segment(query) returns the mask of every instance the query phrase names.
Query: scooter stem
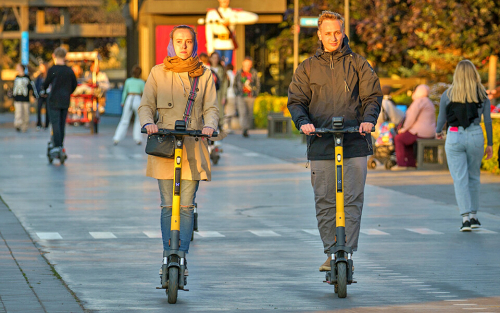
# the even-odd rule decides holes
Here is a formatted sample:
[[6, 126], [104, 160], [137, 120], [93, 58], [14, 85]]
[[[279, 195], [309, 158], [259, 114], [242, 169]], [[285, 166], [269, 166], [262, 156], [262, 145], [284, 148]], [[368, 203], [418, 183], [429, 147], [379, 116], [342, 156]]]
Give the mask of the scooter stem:
[[345, 222], [344, 199], [344, 193], [343, 170], [343, 133], [334, 133], [335, 149], [335, 157], [336, 179], [336, 220], [337, 236], [336, 240], [337, 246], [345, 246]]
[[171, 241], [170, 250], [179, 250], [180, 221], [180, 209], [181, 187], [182, 154], [183, 150], [183, 136], [176, 136], [175, 141], [174, 171], [173, 193], [172, 206], [171, 231]]

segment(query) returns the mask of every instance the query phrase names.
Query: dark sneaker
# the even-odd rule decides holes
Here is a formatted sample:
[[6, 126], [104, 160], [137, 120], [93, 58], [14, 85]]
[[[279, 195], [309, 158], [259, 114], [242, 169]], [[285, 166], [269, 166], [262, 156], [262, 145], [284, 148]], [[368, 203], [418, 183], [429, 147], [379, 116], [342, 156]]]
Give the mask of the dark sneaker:
[[481, 227], [481, 223], [477, 220], [479, 219], [472, 218], [471, 220], [470, 218], [470, 222], [471, 228], [479, 228]]
[[463, 221], [462, 227], [460, 229], [461, 232], [467, 231], [471, 231], [471, 222], [469, 221], [465, 221], [464, 223]]
[[331, 261], [332, 259], [330, 255], [325, 262], [319, 267], [319, 271], [322, 272], [331, 271]]

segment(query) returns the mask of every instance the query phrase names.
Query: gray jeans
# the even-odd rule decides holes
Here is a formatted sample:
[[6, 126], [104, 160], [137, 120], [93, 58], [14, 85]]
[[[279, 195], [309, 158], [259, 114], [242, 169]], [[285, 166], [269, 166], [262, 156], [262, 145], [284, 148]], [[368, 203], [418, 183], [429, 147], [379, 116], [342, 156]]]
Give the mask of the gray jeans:
[[[319, 160], [317, 161], [311, 161], [311, 182], [313, 187], [315, 198], [316, 215], [320, 234], [324, 247], [324, 253], [329, 254], [330, 248], [335, 245], [336, 223], [336, 187], [335, 160]], [[353, 248], [353, 252], [357, 250], [362, 212], [364, 199], [364, 193], [367, 171], [367, 157], [357, 157], [355, 158], [344, 159], [344, 192], [346, 232], [346, 245]]]
[[450, 173], [453, 179], [456, 198], [461, 215], [466, 215], [477, 212], [479, 205], [480, 175], [480, 169], [481, 163], [484, 153], [484, 140], [482, 128], [477, 125], [472, 125], [465, 129], [460, 126], [458, 132], [450, 132], [448, 128], [445, 149]]
[[254, 103], [255, 99], [254, 97], [245, 97], [237, 96], [237, 106], [240, 122], [240, 123], [242, 130], [247, 130], [251, 128], [252, 127]]

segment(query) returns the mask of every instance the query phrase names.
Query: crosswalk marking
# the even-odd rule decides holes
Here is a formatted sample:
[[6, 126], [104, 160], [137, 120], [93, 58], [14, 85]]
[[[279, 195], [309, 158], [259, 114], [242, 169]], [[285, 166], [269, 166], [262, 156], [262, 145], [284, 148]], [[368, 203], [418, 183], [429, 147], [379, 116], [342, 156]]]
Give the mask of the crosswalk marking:
[[426, 228], [406, 228], [406, 230], [417, 233], [425, 235], [433, 235], [442, 234], [444, 233], [436, 231]]
[[473, 229], [474, 234], [475, 233], [484, 234], [495, 234], [498, 232], [493, 231], [483, 228], [479, 228], [477, 229]]
[[109, 232], [89, 232], [90, 235], [95, 239], [106, 239], [117, 238], [113, 233]]
[[147, 237], [152, 238], [162, 238], [162, 236], [161, 231], [143, 231], [143, 232]]
[[57, 232], [37, 232], [36, 234], [40, 239], [45, 240], [52, 240], [63, 239], [61, 235]]
[[[249, 232], [254, 235], [260, 237], [282, 237], [287, 238], [291, 236], [301, 236], [301, 240], [310, 246], [319, 247], [323, 245], [319, 238], [319, 231], [316, 229], [307, 229], [293, 230], [269, 227], [268, 229], [254, 230], [247, 230], [231, 231], [230, 237], [237, 237]], [[141, 232], [143, 235], [138, 236], [129, 234], [127, 238], [133, 237], [136, 238], [144, 238], [144, 235], [149, 238], [162, 238], [160, 230], [146, 230]], [[216, 231], [202, 231], [194, 233], [196, 236], [210, 238], [224, 238], [228, 236]], [[428, 235], [437, 234], [442, 235], [443, 233], [426, 228], [406, 228], [405, 230], [418, 234]], [[124, 235], [117, 236], [111, 232], [89, 232], [94, 239], [113, 239]], [[41, 239], [63, 239], [59, 233], [55, 232], [33, 232]], [[374, 266], [373, 262], [367, 262], [362, 264], [368, 265], [368, 268], [384, 275], [394, 275], [389, 273], [386, 267]], [[482, 228], [474, 231], [485, 236], [498, 234], [499, 232]], [[302, 233], [306, 233], [314, 236], [304, 236], [299, 234]], [[371, 229], [363, 229], [362, 231], [371, 231]], [[386, 233], [386, 235], [393, 235], [395, 234], [390, 234]], [[82, 234], [82, 239], [86, 236]]]
[[273, 231], [269, 230], [250, 230], [250, 232], [260, 237], [274, 237], [281, 236]]
[[310, 234], [315, 235], [319, 235], [319, 230], [317, 229], [302, 229], [302, 231], [303, 231]]
[[262, 154], [251, 152], [247, 153], [243, 153], [243, 156], [252, 157], [257, 157], [262, 156]]
[[24, 158], [24, 155], [10, 155], [10, 158], [15, 159], [19, 159]]
[[367, 235], [389, 235], [391, 234], [375, 229], [361, 229], [360, 232]]
[[207, 238], [211, 238], [224, 237], [226, 236], [216, 231], [199, 231], [194, 234], [197, 234], [202, 237]]
[[69, 153], [68, 158], [80, 159], [84, 157], [83, 156], [79, 154], [70, 154]]

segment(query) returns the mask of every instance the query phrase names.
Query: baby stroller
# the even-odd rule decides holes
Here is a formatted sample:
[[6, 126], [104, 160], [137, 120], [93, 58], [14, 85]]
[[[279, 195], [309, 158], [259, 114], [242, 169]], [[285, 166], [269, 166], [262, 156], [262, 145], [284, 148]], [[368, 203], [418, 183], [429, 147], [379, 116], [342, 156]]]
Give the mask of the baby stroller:
[[377, 165], [377, 161], [383, 164], [387, 170], [389, 170], [396, 165], [396, 158], [395, 151], [394, 138], [396, 134], [395, 129], [395, 123], [385, 122], [380, 125], [380, 134], [376, 139], [373, 145], [373, 154], [368, 160], [368, 169], [375, 169]]

